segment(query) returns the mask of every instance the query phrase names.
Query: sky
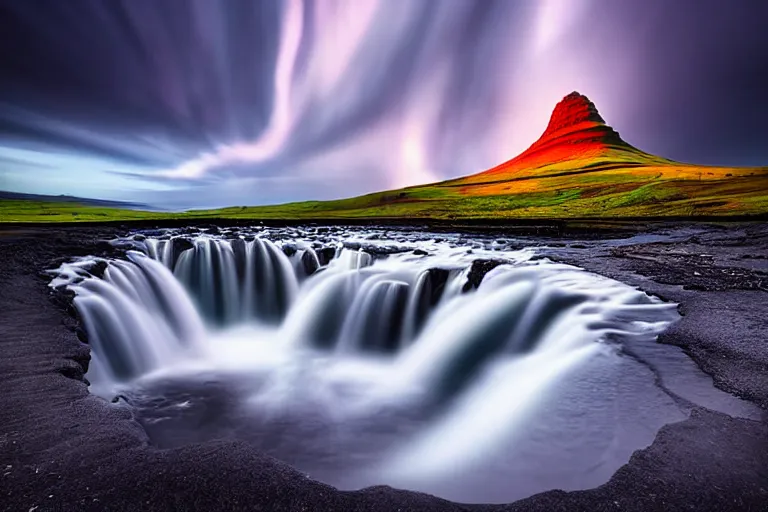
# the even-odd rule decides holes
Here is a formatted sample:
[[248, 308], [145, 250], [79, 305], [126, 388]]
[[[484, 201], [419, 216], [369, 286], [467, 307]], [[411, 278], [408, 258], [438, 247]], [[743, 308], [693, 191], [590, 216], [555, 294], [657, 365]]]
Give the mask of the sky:
[[588, 96], [626, 141], [646, 151], [680, 161], [716, 165], [768, 165], [768, 2], [761, 0], [236, 0], [0, 0], [0, 190], [133, 201], [171, 209], [268, 204], [311, 199], [333, 199], [476, 173], [516, 156], [540, 136], [556, 103], [574, 89]]

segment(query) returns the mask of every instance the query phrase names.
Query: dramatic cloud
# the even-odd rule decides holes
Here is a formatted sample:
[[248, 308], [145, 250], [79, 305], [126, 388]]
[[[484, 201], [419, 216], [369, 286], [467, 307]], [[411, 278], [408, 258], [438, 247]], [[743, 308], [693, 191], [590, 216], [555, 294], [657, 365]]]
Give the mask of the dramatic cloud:
[[555, 102], [574, 89], [588, 95], [625, 139], [641, 148], [679, 160], [717, 164], [752, 165], [768, 163], [768, 100], [768, 33], [761, 27], [768, 13], [765, 2], [703, 0], [606, 2], [599, 0], [161, 0], [0, 1], [0, 188], [39, 193], [64, 193], [153, 202], [174, 207], [218, 206], [339, 197], [470, 174], [504, 161], [524, 149], [543, 131]]

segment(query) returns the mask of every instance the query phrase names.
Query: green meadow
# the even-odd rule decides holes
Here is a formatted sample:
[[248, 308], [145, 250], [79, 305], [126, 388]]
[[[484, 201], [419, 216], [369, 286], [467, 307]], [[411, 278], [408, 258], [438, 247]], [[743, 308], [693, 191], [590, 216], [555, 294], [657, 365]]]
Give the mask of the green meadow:
[[658, 168], [644, 172], [637, 168], [627, 169], [559, 176], [527, 178], [523, 181], [511, 179], [467, 183], [460, 180], [375, 193], [347, 199], [328, 201], [309, 201], [266, 206], [243, 206], [171, 213], [90, 206], [73, 203], [48, 202], [27, 200], [0, 200], [0, 222], [15, 223], [95, 222], [187, 219], [280, 220], [405, 219], [472, 220], [655, 217], [742, 216], [768, 213], [768, 170], [760, 169], [747, 172], [731, 172], [729, 176], [694, 179], [670, 174], [658, 176]]

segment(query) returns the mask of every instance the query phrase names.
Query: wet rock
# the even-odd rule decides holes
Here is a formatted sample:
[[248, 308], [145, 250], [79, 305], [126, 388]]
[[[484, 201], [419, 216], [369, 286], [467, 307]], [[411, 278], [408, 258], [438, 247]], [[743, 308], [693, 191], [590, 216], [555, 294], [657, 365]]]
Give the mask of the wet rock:
[[105, 240], [98, 240], [94, 245], [94, 253], [104, 255], [108, 254], [113, 253], [115, 248], [109, 241]]
[[282, 251], [286, 256], [290, 257], [296, 254], [297, 250], [296, 246], [293, 244], [284, 244], [282, 247]]
[[375, 257], [387, 256], [393, 254], [408, 252], [412, 250], [412, 247], [397, 245], [385, 245], [363, 244], [360, 249], [361, 250]]
[[420, 332], [426, 321], [430, 312], [438, 302], [442, 296], [449, 276], [449, 271], [444, 269], [436, 268], [431, 268], [425, 271], [426, 275], [425, 280], [417, 290], [417, 294], [415, 297], [415, 305], [413, 317], [413, 325], [414, 331], [412, 335], [416, 335]]
[[105, 261], [101, 260], [95, 262], [87, 269], [89, 273], [93, 276], [98, 278], [102, 278], [109, 264]]
[[424, 256], [428, 254], [425, 250], [418, 248], [413, 251], [414, 256], [415, 255], [419, 255]]
[[201, 226], [201, 230], [203, 230], [209, 233], [210, 234], [215, 234], [213, 235], [219, 234], [221, 233], [221, 229], [216, 225], [211, 224], [207, 225]]
[[72, 318], [76, 320], [80, 321], [80, 317], [79, 312], [74, 305], [74, 304], [71, 303], [66, 306], [66, 313]]
[[239, 280], [244, 280], [246, 273], [246, 244], [244, 240], [240, 239], [235, 239], [230, 242], [234, 257], [237, 275]]
[[138, 245], [140, 248], [140, 245], [135, 243], [131, 241], [121, 240], [117, 240], [112, 242], [111, 243], [112, 247], [117, 250], [121, 250], [123, 251], [135, 249]]
[[500, 260], [480, 259], [473, 261], [467, 279], [467, 281], [462, 288], [462, 292], [465, 293], [473, 289], [477, 289], [485, 276], [489, 272], [500, 265], [508, 263], [506, 260]]
[[189, 239], [181, 237], [173, 238], [171, 242], [172, 244], [173, 255], [179, 255], [186, 250], [194, 248], [194, 245]]
[[146, 229], [142, 231], [142, 234], [138, 234], [135, 236], [142, 236], [149, 237], [158, 238], [165, 234], [165, 230], [164, 230], [156, 228], [154, 229]]
[[59, 372], [66, 377], [77, 380], [82, 380], [84, 374], [83, 367], [79, 364], [72, 360], [68, 360], [63, 366], [59, 368]]
[[442, 296], [450, 274], [448, 270], [437, 268], [430, 268], [428, 270], [430, 282], [430, 289], [429, 302], [432, 306], [436, 305]]
[[336, 248], [332, 247], [324, 247], [317, 250], [316, 251], [317, 258], [320, 265], [323, 266], [327, 265], [331, 260], [335, 258]]
[[79, 340], [83, 343], [88, 344], [88, 337], [87, 333], [82, 327], [78, 326], [75, 330], [76, 335]]
[[305, 251], [301, 257], [301, 262], [305, 272], [307, 276], [314, 274], [318, 270], [319, 266], [319, 261], [311, 251]]
[[353, 242], [345, 241], [343, 246], [347, 249], [352, 250], [358, 250], [361, 248], [361, 244], [358, 242]]

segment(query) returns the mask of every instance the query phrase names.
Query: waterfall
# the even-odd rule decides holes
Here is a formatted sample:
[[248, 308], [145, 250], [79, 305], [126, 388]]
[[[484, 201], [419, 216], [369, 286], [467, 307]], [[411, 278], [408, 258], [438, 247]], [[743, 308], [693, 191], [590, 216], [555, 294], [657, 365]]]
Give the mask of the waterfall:
[[148, 256], [161, 262], [171, 270], [177, 278], [189, 291], [204, 317], [208, 320], [219, 325], [227, 325], [238, 321], [257, 320], [279, 323], [296, 295], [299, 279], [295, 268], [281, 250], [270, 241], [257, 238], [247, 241], [241, 239], [227, 240], [199, 237], [193, 241], [192, 247], [178, 254], [174, 252], [173, 240], [147, 240], [146, 249]]
[[205, 328], [187, 293], [166, 267], [141, 253], [128, 252], [129, 261], [112, 261], [107, 267], [102, 278], [89, 278], [70, 285], [70, 289], [76, 293], [74, 303], [83, 318], [88, 338], [98, 359], [99, 371], [104, 378], [114, 381], [123, 381], [147, 373], [176, 358], [193, 355], [200, 345], [205, 332]]
[[464, 251], [453, 251], [435, 264], [407, 253], [376, 258], [368, 252], [336, 246], [321, 259], [311, 245], [302, 244], [290, 252], [265, 237], [229, 238], [201, 235], [190, 239], [182, 236], [165, 239], [148, 238], [136, 241], [126, 260], [109, 260], [102, 277], [91, 276], [82, 262], [67, 265], [59, 274], [70, 277], [69, 286], [76, 294], [75, 304], [82, 316], [95, 353], [108, 378], [121, 383], [172, 363], [181, 356], [193, 357], [213, 331], [248, 323], [273, 329], [273, 344], [350, 354], [387, 355], [402, 382], [422, 383], [439, 395], [449, 396], [463, 388], [492, 360], [544, 350], [563, 351], [584, 346], [611, 335], [631, 335], [639, 321], [663, 315], [669, 306], [621, 284], [599, 279], [569, 267], [514, 259], [490, 271], [476, 291], [465, 286], [473, 257]]
[[[53, 271], [52, 287], [71, 290], [91, 347], [92, 360], [86, 376], [93, 392], [107, 398], [124, 395], [157, 447], [172, 447], [178, 439], [201, 440], [237, 437], [323, 481], [348, 490], [376, 484], [394, 485], [465, 501], [508, 501], [550, 488], [582, 488], [602, 484], [637, 449], [647, 445], [664, 423], [684, 418], [674, 398], [662, 391], [652, 364], [637, 356], [659, 352], [657, 365], [675, 361], [674, 348], [652, 342], [677, 316], [676, 307], [625, 284], [535, 256], [534, 250], [500, 250], [494, 242], [422, 235], [391, 237], [387, 233], [344, 229], [260, 229], [189, 231], [167, 230], [115, 240], [125, 257], [76, 259]], [[707, 396], [697, 388], [691, 396]]]

